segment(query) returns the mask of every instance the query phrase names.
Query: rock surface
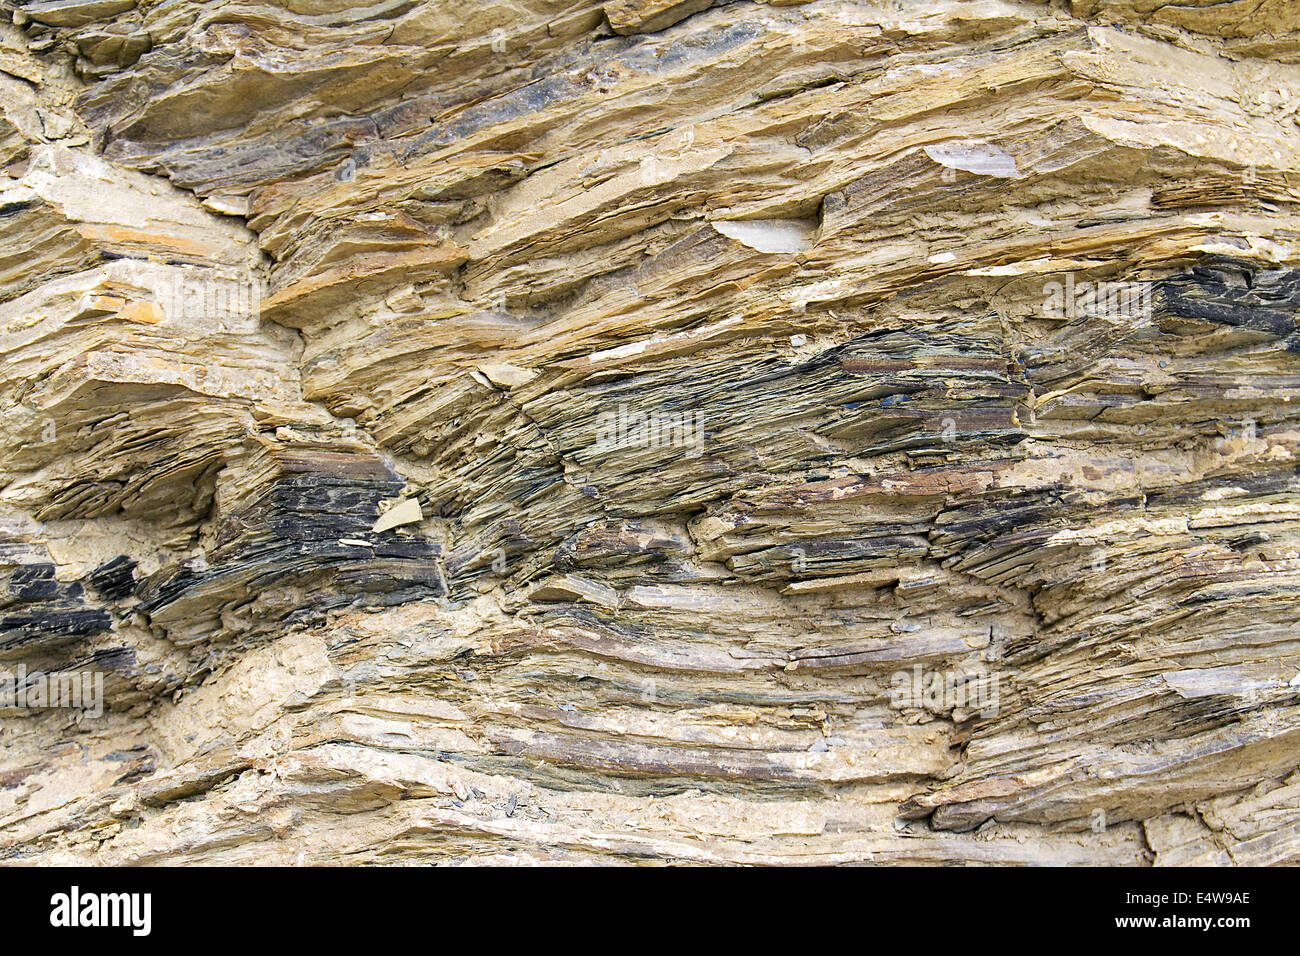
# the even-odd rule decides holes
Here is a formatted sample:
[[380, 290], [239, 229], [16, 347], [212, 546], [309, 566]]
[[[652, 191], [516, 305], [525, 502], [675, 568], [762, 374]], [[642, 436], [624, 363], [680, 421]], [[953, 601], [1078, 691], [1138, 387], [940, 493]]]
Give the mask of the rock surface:
[[6, 4], [0, 35], [0, 670], [37, 679], [101, 674], [103, 709], [13, 706], [0, 710], [0, 861], [8, 863], [904, 863], [1275, 864], [1300, 862], [1300, 329], [1300, 4], [783, 0], [444, 0], [189, 2], [43, 0]]

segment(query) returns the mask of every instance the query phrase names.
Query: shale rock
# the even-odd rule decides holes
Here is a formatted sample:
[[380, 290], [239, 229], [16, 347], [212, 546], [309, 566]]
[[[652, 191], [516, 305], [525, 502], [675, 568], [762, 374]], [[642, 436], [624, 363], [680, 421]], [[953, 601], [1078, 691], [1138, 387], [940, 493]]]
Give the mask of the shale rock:
[[[381, 2], [10, 0], [0, 35], [0, 860], [7, 863], [696, 863], [1285, 864], [1300, 858], [1300, 3], [1158, 5], [1120, 0], [734, 0], [392, 0]], [[33, 693], [89, 689], [77, 706]]]

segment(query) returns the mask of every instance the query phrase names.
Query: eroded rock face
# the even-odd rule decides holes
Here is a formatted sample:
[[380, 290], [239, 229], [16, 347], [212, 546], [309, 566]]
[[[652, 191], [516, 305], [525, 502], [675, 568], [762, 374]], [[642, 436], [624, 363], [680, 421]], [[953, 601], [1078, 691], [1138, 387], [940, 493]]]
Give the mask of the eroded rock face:
[[132, 0], [44, 0], [6, 6], [0, 60], [0, 669], [35, 686], [100, 681], [93, 705], [44, 707], [8, 694], [0, 711], [0, 860], [43, 863], [630, 862], [1294, 863], [1300, 861], [1300, 477], [1300, 3], [1177, 5], [1101, 2], [550, 0], [142, 4]]

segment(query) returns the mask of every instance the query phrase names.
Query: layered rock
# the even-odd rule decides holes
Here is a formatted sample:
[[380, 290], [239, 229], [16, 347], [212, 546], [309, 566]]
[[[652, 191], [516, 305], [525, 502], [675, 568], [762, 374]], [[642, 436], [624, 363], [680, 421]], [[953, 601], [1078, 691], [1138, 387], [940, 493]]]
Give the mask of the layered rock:
[[0, 712], [0, 858], [10, 862], [1288, 863], [1300, 860], [1300, 646], [1293, 623], [1300, 591], [1300, 9], [1294, 1], [1157, 8], [1132, 2], [466, 2], [141, 4], [131, 0], [47, 0], [10, 6], [0, 52], [0, 669], [41, 679], [102, 674], [104, 709], [16, 706]]

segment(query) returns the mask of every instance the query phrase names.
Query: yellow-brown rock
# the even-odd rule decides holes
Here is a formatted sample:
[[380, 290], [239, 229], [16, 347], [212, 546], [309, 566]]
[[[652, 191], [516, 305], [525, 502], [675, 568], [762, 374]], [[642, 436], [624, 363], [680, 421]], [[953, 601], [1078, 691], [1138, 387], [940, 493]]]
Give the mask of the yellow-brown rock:
[[[0, 863], [887, 863], [1260, 865], [1300, 861], [1300, 3], [1154, 5], [1123, 0], [738, 0], [399, 0], [394, 3], [45, 0], [7, 3], [0, 33]], [[85, 679], [93, 700], [20, 699], [13, 675], [29, 689]]]

